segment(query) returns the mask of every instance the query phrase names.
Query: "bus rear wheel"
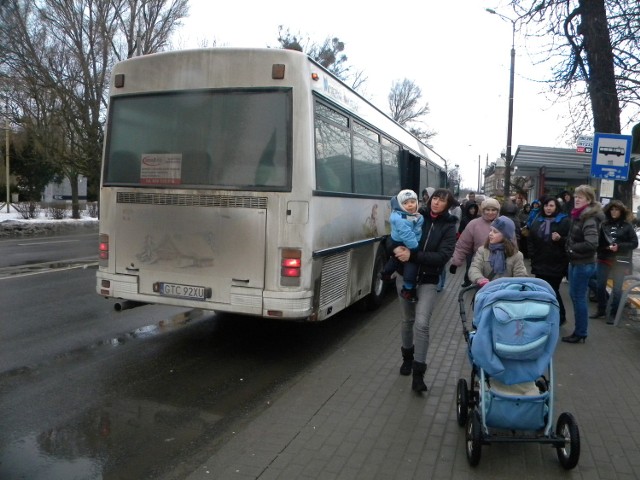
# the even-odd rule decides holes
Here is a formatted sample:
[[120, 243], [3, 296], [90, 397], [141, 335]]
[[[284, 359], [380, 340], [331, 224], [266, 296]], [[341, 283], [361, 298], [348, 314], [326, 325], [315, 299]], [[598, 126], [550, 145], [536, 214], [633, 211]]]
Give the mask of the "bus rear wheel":
[[374, 310], [381, 306], [388, 287], [388, 282], [383, 281], [380, 277], [385, 265], [385, 258], [383, 254], [384, 249], [381, 245], [378, 250], [374, 263], [373, 273], [372, 271], [371, 289], [370, 293], [363, 299], [363, 305], [368, 310]]

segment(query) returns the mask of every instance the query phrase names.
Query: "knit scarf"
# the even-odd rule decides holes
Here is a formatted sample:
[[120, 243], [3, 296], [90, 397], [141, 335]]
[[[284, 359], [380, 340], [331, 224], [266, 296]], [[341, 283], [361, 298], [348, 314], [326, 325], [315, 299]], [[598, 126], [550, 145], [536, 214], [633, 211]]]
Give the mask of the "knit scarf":
[[573, 220], [578, 220], [581, 214], [589, 205], [585, 205], [585, 206], [578, 208], [573, 208], [571, 211], [571, 216]]
[[548, 242], [550, 240], [551, 232], [551, 224], [554, 220], [554, 218], [552, 217], [543, 217], [542, 221], [540, 226], [539, 233], [540, 236], [543, 240]]
[[504, 243], [497, 243], [495, 244], [490, 244], [489, 247], [490, 253], [489, 258], [489, 262], [493, 271], [498, 275], [503, 274], [506, 270], [506, 258], [504, 250]]

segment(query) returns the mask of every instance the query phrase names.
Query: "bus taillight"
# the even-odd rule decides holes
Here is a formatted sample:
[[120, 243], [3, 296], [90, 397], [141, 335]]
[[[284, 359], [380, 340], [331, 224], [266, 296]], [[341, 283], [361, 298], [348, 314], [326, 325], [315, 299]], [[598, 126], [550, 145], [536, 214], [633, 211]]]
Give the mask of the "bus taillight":
[[99, 267], [108, 267], [109, 251], [109, 236], [106, 234], [99, 234]]
[[299, 285], [299, 279], [302, 265], [301, 258], [301, 251], [294, 249], [283, 249], [281, 255], [281, 281], [282, 285], [295, 286]]
[[300, 275], [301, 259], [292, 258], [288, 259], [286, 258], [282, 260], [282, 275], [286, 277], [299, 277]]

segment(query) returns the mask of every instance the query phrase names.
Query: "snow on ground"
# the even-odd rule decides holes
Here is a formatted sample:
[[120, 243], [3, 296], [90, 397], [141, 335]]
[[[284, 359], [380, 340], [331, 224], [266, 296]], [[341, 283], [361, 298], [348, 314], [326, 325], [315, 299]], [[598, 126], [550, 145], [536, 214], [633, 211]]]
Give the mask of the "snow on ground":
[[68, 210], [67, 215], [64, 219], [54, 219], [49, 216], [46, 209], [41, 209], [39, 216], [37, 218], [25, 219], [22, 216], [16, 209], [13, 204], [7, 209], [6, 203], [2, 202], [0, 205], [0, 224], [7, 221], [18, 222], [30, 224], [41, 223], [72, 222], [98, 222], [98, 218], [93, 218], [89, 216], [86, 210], [81, 211], [81, 219], [74, 219], [70, 218], [71, 214], [71, 209]]
[[81, 219], [70, 219], [71, 211], [67, 211], [65, 218], [59, 219], [52, 218], [46, 209], [41, 210], [37, 218], [24, 219], [20, 213], [11, 205], [8, 212], [6, 204], [0, 202], [0, 238], [23, 237], [28, 237], [61, 234], [82, 231], [92, 232], [97, 231], [98, 225], [98, 218], [93, 218], [85, 211], [81, 211]]

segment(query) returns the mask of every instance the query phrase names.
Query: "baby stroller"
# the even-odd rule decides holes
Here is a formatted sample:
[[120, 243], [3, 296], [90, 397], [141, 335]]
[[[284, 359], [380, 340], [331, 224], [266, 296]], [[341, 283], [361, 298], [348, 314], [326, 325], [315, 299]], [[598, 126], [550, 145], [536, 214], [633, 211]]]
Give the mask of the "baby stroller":
[[460, 313], [470, 361], [472, 365], [470, 383], [460, 378], [457, 385], [457, 421], [460, 426], [466, 426], [466, 452], [469, 465], [479, 465], [482, 445], [512, 442], [535, 442], [555, 447], [560, 464], [567, 470], [577, 466], [580, 453], [579, 429], [573, 416], [566, 412], [561, 413], [553, 432], [554, 392], [553, 354], [559, 337], [559, 308], [555, 294], [547, 282], [534, 278], [501, 278], [490, 282], [476, 293], [471, 332], [467, 328], [464, 299], [477, 291], [476, 285], [462, 289], [459, 294]]

